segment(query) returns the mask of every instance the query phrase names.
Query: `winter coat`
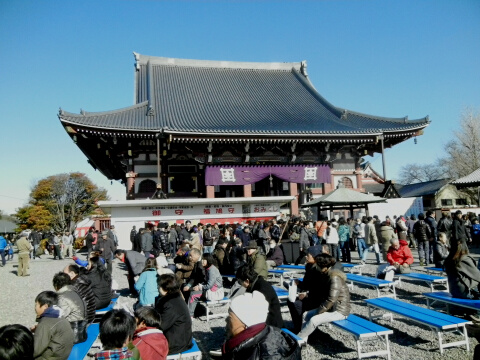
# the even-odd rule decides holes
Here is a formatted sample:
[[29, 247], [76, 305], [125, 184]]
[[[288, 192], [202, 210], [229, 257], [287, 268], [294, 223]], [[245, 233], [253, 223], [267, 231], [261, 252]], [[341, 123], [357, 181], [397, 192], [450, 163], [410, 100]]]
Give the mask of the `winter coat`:
[[28, 254], [32, 251], [33, 247], [32, 246], [29, 242], [26, 237], [21, 237], [16, 243], [17, 248], [18, 252], [19, 255]]
[[197, 285], [202, 284], [205, 280], [205, 270], [202, 265], [201, 261], [197, 261], [194, 265], [189, 278], [185, 280], [187, 286], [191, 288]]
[[133, 345], [138, 349], [142, 360], [165, 360], [167, 356], [169, 349], [168, 343], [166, 338], [162, 331], [156, 328], [152, 327], [146, 327], [135, 331], [132, 341]]
[[321, 314], [325, 312], [332, 312], [336, 311], [347, 317], [350, 312], [350, 297], [348, 287], [346, 284], [346, 275], [343, 271], [335, 269], [330, 269], [324, 276], [325, 278], [323, 282], [326, 286], [322, 290], [320, 305], [318, 308], [318, 314]]
[[353, 232], [357, 237], [358, 238], [365, 239], [366, 225], [362, 222], [354, 225], [354, 229]]
[[270, 249], [267, 255], [267, 260], [271, 260], [275, 261], [276, 266], [279, 266], [283, 264], [284, 260], [283, 252], [281, 248], [279, 246], [275, 246], [275, 248], [274, 249]]
[[245, 255], [245, 249], [241, 247], [237, 246], [233, 247], [232, 247], [230, 252], [229, 255], [231, 270], [233, 271], [231, 275], [235, 275], [237, 270], [243, 265], [245, 264], [244, 253]]
[[183, 228], [179, 233], [179, 242], [181, 243], [185, 241], [189, 241], [191, 240], [192, 232], [193, 231], [191, 228], [189, 232], [186, 228]]
[[463, 255], [457, 266], [452, 259], [446, 259], [444, 264], [447, 275], [450, 292], [453, 297], [460, 298], [468, 298], [470, 289], [478, 290], [478, 286], [480, 282], [480, 271], [477, 267], [476, 261], [469, 255]]
[[437, 238], [437, 223], [434, 217], [430, 216], [427, 216], [425, 219], [425, 223], [430, 227], [430, 231], [431, 235], [430, 238], [433, 238], [434, 242]]
[[97, 243], [97, 248], [102, 252], [101, 256], [106, 260], [110, 260], [113, 259], [113, 255], [116, 250], [116, 248], [112, 239], [107, 237], [106, 239], [100, 238]]
[[430, 227], [426, 224], [424, 220], [418, 220], [415, 224], [413, 233], [417, 241], [428, 241], [431, 236], [431, 231]]
[[221, 274], [231, 274], [230, 269], [229, 262], [229, 258], [226, 253], [225, 249], [221, 246], [220, 245], [216, 245], [213, 254], [214, 258], [216, 259], [218, 264], [218, 268]]
[[297, 360], [301, 359], [301, 349], [295, 339], [290, 335], [278, 328], [261, 323], [248, 328], [234, 337], [226, 341], [222, 348], [222, 359], [229, 360], [258, 360], [262, 359], [277, 360]]
[[284, 327], [283, 320], [281, 312], [280, 303], [276, 292], [270, 283], [266, 280], [260, 276], [258, 276], [255, 281], [251, 284], [247, 290], [247, 292], [253, 293], [254, 291], [258, 291], [264, 295], [266, 300], [269, 304], [268, 313], [266, 320], [266, 325], [274, 326], [280, 328]]
[[2, 236], [0, 236], [0, 251], [4, 251], [7, 246], [7, 242], [5, 238]]
[[448, 217], [442, 217], [438, 222], [437, 227], [437, 231], [439, 232], [443, 232], [447, 235], [447, 239], [451, 237], [452, 225], [452, 219]]
[[213, 237], [214, 237], [212, 229], [206, 229], [203, 234], [203, 245], [206, 246], [213, 246], [214, 241]]
[[261, 276], [265, 279], [267, 279], [268, 275], [268, 267], [266, 263], [266, 256], [257, 249], [252, 255], [247, 256], [247, 264], [252, 265], [256, 273]]
[[205, 282], [200, 284], [199, 285], [203, 291], [209, 290], [213, 291], [217, 291], [219, 289], [223, 289], [223, 280], [218, 268], [213, 265], [210, 266], [210, 267], [205, 270]]
[[306, 252], [306, 251], [310, 246], [310, 240], [309, 235], [305, 228], [302, 227], [300, 231], [299, 246], [299, 248]]
[[200, 237], [198, 233], [193, 233], [192, 235], [191, 233], [191, 238], [189, 244], [190, 248], [195, 248], [202, 252], [202, 246], [200, 241]]
[[396, 223], [396, 229], [397, 235], [399, 240], [406, 240], [407, 238], [407, 234], [408, 228], [402, 218], [400, 218]]
[[141, 254], [138, 252], [130, 250], [126, 250], [125, 253], [125, 257], [124, 261], [127, 266], [129, 273], [132, 277], [135, 276], [140, 275], [145, 267], [145, 264], [146, 260], [145, 256]]
[[139, 252], [139, 254], [142, 250], [142, 235], [140, 232], [135, 235], [133, 245], [133, 251]]
[[463, 220], [456, 218], [455, 218], [452, 223], [451, 240], [450, 244], [451, 243], [453, 247], [452, 241], [453, 242], [461, 240], [467, 241], [468, 237], [466, 227]]
[[161, 317], [161, 324], [160, 328], [163, 332], [168, 342], [169, 348], [169, 354], [176, 354], [188, 350], [192, 345], [192, 322], [187, 305], [180, 291], [169, 293], [159, 298], [156, 303], [155, 308], [159, 313]]
[[71, 322], [86, 320], [86, 307], [85, 303], [77, 292], [73, 288], [71, 285], [63, 286], [63, 287], [57, 291], [58, 297], [58, 305], [62, 310], [62, 317]]
[[338, 233], [336, 228], [332, 226], [329, 226], [325, 232], [325, 237], [327, 245], [328, 244], [338, 244], [339, 240], [339, 238]]
[[317, 232], [318, 237], [324, 237], [325, 230], [327, 229], [327, 222], [325, 221], [320, 221], [320, 220], [316, 222], [315, 227], [315, 228]]
[[75, 290], [80, 296], [84, 300], [86, 307], [86, 319], [88, 323], [92, 323], [95, 318], [95, 313], [96, 307], [95, 296], [92, 290], [90, 281], [85, 275], [81, 275], [76, 277], [72, 281], [72, 285]]
[[449, 249], [447, 244], [442, 243], [442, 242], [437, 240], [435, 243], [434, 252], [434, 262], [436, 267], [438, 267], [443, 268], [445, 259], [446, 259], [449, 254]]
[[143, 306], [148, 305], [152, 305], [155, 303], [155, 299], [159, 294], [157, 283], [157, 272], [155, 268], [151, 268], [146, 270], [142, 272], [138, 280], [134, 285], [135, 289], [139, 292], [139, 303]]
[[149, 231], [145, 231], [141, 236], [141, 243], [142, 251], [145, 252], [151, 252], [153, 248], [153, 237], [151, 232]]
[[53, 306], [46, 309], [39, 319], [34, 335], [34, 356], [35, 360], [67, 360], [73, 347], [74, 335], [69, 322], [65, 319], [60, 317], [60, 310], [57, 306]]
[[168, 244], [167, 234], [166, 232], [161, 230], [158, 230], [153, 233], [153, 249], [152, 251], [157, 257], [162, 251], [166, 256], [169, 252], [170, 248]]
[[338, 232], [339, 242], [345, 242], [349, 241], [350, 233], [350, 227], [347, 225], [340, 225], [337, 232]]
[[401, 265], [406, 264], [410, 265], [414, 262], [413, 256], [406, 240], [399, 240], [400, 247], [397, 249], [391, 246], [390, 247], [387, 254], [387, 260], [392, 266], [395, 262]]
[[374, 224], [370, 222], [371, 223], [366, 224], [365, 228], [366, 242], [369, 245], [373, 245], [376, 243], [378, 243], [378, 238], [376, 233], [375, 226]]
[[106, 307], [110, 304], [112, 293], [111, 289], [112, 283], [111, 277], [109, 275], [105, 270], [100, 270], [97, 268], [90, 271], [85, 275], [91, 283], [91, 288], [93, 292], [95, 297], [96, 309], [101, 309]]
[[392, 239], [397, 238], [392, 227], [388, 225], [383, 225], [385, 226], [381, 226], [379, 236], [379, 240], [380, 240], [382, 244], [386, 245], [387, 249], [390, 245], [391, 238]]

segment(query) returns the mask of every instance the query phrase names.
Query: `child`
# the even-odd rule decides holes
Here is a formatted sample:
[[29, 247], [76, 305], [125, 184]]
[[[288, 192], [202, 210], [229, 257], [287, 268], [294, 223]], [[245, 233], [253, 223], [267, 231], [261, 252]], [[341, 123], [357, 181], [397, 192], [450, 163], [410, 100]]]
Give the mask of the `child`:
[[124, 310], [120, 309], [121, 310], [112, 310], [106, 313], [102, 318], [100, 322], [100, 332], [99, 336], [103, 346], [103, 350], [94, 355], [97, 360], [124, 359], [140, 360], [139, 350], [130, 343], [133, 336], [136, 326], [134, 318]]
[[137, 327], [134, 334], [132, 343], [138, 348], [142, 360], [165, 360], [169, 350], [167, 340], [163, 333], [160, 329], [161, 321], [159, 313], [152, 307], [141, 307], [135, 311], [135, 315]]
[[139, 294], [139, 300], [138, 307], [147, 306], [153, 306], [155, 302], [155, 298], [159, 295], [157, 284], [157, 264], [155, 258], [150, 258], [146, 260], [145, 267], [140, 276], [138, 280], [134, 285]]
[[38, 321], [37, 326], [31, 330], [34, 331], [34, 358], [44, 360], [66, 360], [69, 356], [73, 346], [74, 339], [74, 335], [69, 322], [65, 319], [61, 317], [61, 309], [57, 306], [58, 300], [58, 295], [52, 291], [43, 291], [35, 298], [35, 309]]

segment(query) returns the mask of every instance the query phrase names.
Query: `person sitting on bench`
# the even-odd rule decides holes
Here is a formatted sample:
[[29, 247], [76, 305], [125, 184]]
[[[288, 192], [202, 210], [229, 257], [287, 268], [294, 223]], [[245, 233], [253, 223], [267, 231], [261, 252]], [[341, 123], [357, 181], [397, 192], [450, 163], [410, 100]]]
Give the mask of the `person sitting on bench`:
[[316, 286], [323, 288], [319, 295], [319, 299], [320, 304], [318, 308], [308, 311], [304, 317], [305, 322], [298, 336], [307, 341], [309, 335], [320, 325], [325, 323], [329, 323], [333, 321], [346, 319], [350, 313], [350, 296], [348, 288], [346, 284], [346, 274], [342, 271], [331, 269], [336, 262], [335, 258], [326, 254], [320, 254], [315, 257], [316, 266], [321, 273], [321, 283]]
[[399, 240], [394, 238], [390, 240], [391, 245], [387, 253], [387, 260], [389, 264], [395, 268], [395, 273], [411, 273], [410, 265], [414, 262], [413, 256], [406, 240]]

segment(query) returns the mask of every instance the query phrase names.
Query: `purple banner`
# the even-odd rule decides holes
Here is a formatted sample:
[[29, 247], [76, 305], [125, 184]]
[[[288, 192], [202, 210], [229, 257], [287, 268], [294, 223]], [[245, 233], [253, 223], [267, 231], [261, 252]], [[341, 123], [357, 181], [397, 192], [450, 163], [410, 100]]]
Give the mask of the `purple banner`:
[[233, 185], [243, 185], [255, 183], [271, 175], [288, 182], [297, 183], [331, 183], [331, 173], [329, 165], [304, 165], [286, 166], [276, 165], [270, 166], [266, 165], [252, 166], [227, 166], [207, 166], [205, 173], [205, 183], [207, 186], [224, 185], [232, 184]]

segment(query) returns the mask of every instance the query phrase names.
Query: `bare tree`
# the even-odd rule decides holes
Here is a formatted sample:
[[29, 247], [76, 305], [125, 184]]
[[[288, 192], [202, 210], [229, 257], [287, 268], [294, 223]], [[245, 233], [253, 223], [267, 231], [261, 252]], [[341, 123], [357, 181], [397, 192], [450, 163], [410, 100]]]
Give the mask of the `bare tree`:
[[401, 184], [407, 185], [415, 183], [424, 182], [445, 178], [445, 175], [442, 169], [433, 164], [429, 165], [415, 164], [403, 165], [401, 169], [401, 174], [398, 181]]

